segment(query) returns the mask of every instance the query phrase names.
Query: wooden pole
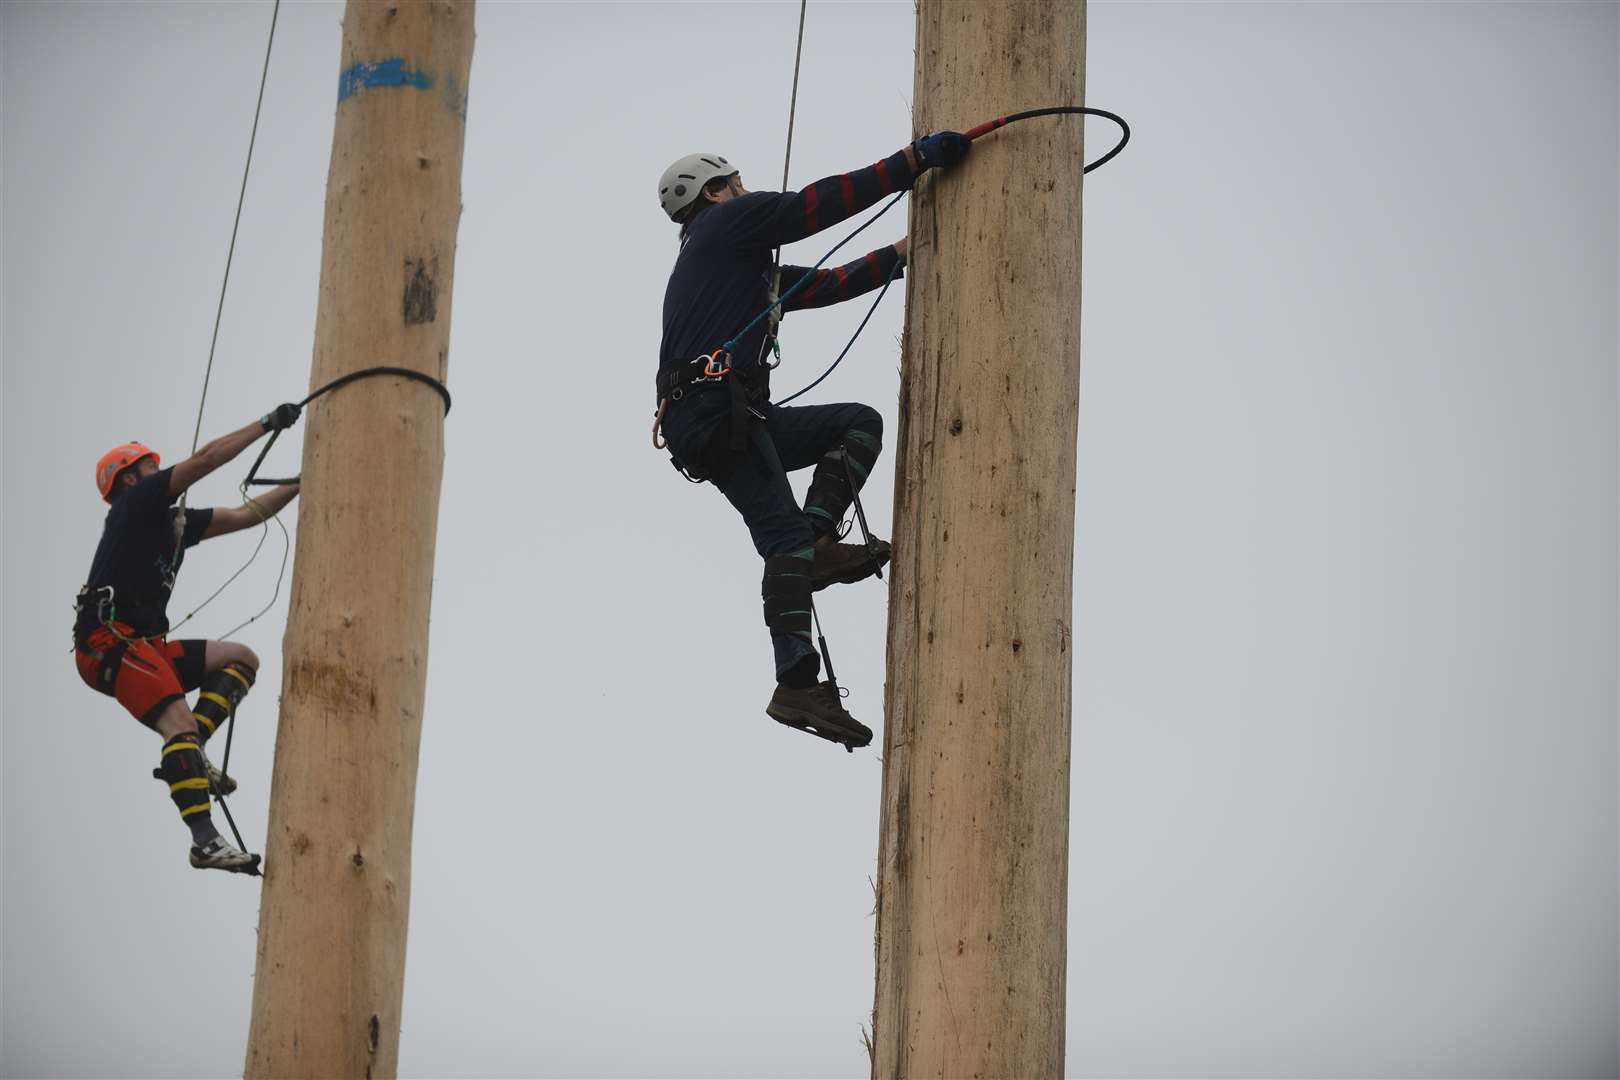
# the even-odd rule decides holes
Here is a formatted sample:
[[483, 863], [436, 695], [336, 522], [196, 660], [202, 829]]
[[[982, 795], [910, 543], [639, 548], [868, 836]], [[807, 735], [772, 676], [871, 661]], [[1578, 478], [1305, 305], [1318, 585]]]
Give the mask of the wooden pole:
[[[314, 401], [306, 410], [302, 499], [289, 615], [246, 1074], [250, 1077], [390, 1077], [396, 1073], [410, 884], [412, 822], [427, 665], [428, 627], [443, 452], [443, 402], [431, 387], [397, 376], [364, 378]], [[474, 7], [472, 0], [350, 0], [345, 15], [311, 387], [372, 365], [410, 367], [445, 381]]]
[[[895, 548], [889, 610], [873, 1077], [1062, 1077], [1064, 1065], [1073, 534], [1079, 367], [1082, 125], [1075, 116], [1029, 120], [978, 140], [965, 164], [925, 178], [913, 196], [894, 517]], [[997, 116], [1046, 105], [1083, 105], [1084, 5], [1076, 0], [923, 1], [918, 8], [914, 118], [916, 130], [963, 129]]]

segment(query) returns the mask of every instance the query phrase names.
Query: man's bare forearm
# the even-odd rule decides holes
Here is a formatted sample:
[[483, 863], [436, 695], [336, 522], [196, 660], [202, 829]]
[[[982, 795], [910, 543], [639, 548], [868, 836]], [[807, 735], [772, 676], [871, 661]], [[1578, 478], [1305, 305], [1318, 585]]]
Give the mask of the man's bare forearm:
[[175, 497], [186, 491], [193, 485], [234, 458], [266, 432], [262, 422], [256, 421], [236, 431], [208, 442], [188, 458], [173, 467], [169, 483], [169, 494]]
[[299, 494], [300, 488], [299, 484], [289, 484], [275, 487], [263, 495], [249, 497], [247, 505], [261, 517], [267, 519], [274, 516]]
[[194, 456], [205, 458], [217, 467], [230, 461], [267, 432], [260, 421], [256, 420], [238, 430], [210, 441], [199, 448]]

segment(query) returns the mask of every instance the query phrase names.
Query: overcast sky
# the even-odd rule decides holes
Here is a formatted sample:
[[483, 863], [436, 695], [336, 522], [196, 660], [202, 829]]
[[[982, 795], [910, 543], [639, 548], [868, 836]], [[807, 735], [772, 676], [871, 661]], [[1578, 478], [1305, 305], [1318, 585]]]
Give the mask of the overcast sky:
[[[1615, 3], [1092, 3], [1087, 100], [1131, 119], [1131, 148], [1088, 179], [1075, 588], [1068, 1071], [1073, 1076], [1601, 1077], [1618, 1075], [1617, 297], [1620, 293], [1620, 20]], [[780, 178], [797, 4], [500, 4], [483, 3], [472, 67], [428, 694], [421, 763], [400, 1070], [407, 1076], [865, 1076], [881, 764], [773, 724], [757, 559], [737, 516], [713, 489], [686, 485], [648, 444], [662, 289], [676, 246], [653, 189], [668, 161], [699, 148], [726, 154], [756, 189]], [[77, 679], [69, 651], [70, 606], [101, 529], [91, 467], [109, 445], [138, 437], [178, 461], [190, 444], [271, 5], [37, 3], [0, 4], [3, 237], [3, 956], [0, 1069], [7, 1076], [196, 1077], [239, 1074], [245, 1054], [258, 884], [186, 865], [186, 835], [151, 771], [159, 741]], [[342, 6], [284, 4], [202, 435], [237, 427], [308, 386]], [[814, 2], [809, 11], [793, 158], [795, 185], [890, 154], [909, 138], [914, 9], [908, 4]], [[269, 614], [241, 634], [265, 665], [238, 720], [233, 808], [255, 848], [264, 836], [286, 590]], [[868, 581], [827, 594], [822, 610], [855, 716], [881, 726], [885, 588]], [[854, 355], [812, 399], [870, 401], [894, 431], [904, 290], [893, 290]], [[817, 375], [860, 318], [855, 304], [786, 321], [782, 392]], [[218, 635], [271, 601], [282, 546], [275, 532], [250, 570], [182, 634]], [[193, 551], [172, 606], [182, 616], [249, 557], [251, 533]], [[866, 501], [880, 535], [888, 533], [893, 479], [885, 456]], [[247, 457], [202, 484], [197, 502], [230, 503]], [[874, 246], [905, 231], [899, 210], [872, 229]], [[275, 472], [296, 471], [297, 438], [277, 446]], [[841, 229], [788, 251], [814, 262]]]

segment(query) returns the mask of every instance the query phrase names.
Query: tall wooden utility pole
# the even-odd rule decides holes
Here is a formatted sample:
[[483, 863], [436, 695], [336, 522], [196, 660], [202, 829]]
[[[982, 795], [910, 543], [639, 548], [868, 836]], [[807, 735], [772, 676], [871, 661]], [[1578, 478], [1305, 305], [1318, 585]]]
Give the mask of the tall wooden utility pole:
[[[442, 466], [444, 403], [431, 387], [391, 375], [358, 380], [317, 400], [306, 410], [302, 502], [288, 625], [246, 1076], [252, 1077], [387, 1077], [396, 1074], [410, 885], [412, 825], [427, 664], [428, 625]], [[350, 0], [345, 16], [334, 140], [329, 176], [312, 388], [366, 366], [408, 367], [445, 381], [474, 11], [473, 0]]]
[[[913, 196], [889, 612], [873, 1077], [1061, 1077], [1064, 1060], [1073, 536], [1079, 365], [1082, 127], [1076, 116], [1028, 121], [980, 139], [962, 166], [926, 177]], [[923, 1], [918, 8], [914, 119], [916, 131], [959, 130], [1013, 111], [1052, 105], [1083, 105], [1084, 7], [1080, 0]]]

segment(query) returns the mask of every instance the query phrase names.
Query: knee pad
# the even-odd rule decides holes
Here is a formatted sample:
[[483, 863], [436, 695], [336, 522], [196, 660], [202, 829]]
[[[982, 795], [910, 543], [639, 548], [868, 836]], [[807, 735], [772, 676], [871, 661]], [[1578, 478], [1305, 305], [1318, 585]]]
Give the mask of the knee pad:
[[205, 742], [226, 719], [230, 717], [251, 688], [256, 677], [253, 669], [244, 664], [232, 663], [206, 675], [199, 687], [198, 703], [192, 714], [199, 726], [198, 736]]
[[210, 811], [209, 784], [206, 764], [198, 737], [193, 733], [184, 733], [167, 739], [163, 747], [158, 776], [168, 784], [171, 796], [182, 818], [189, 822], [195, 815], [207, 815]]
[[771, 556], [766, 559], [762, 587], [764, 621], [773, 634], [785, 634], [811, 640], [811, 590], [808, 572], [812, 561], [804, 553]]
[[818, 463], [805, 500], [805, 510], [819, 534], [827, 535], [837, 532], [840, 520], [866, 481], [881, 450], [881, 419], [875, 410], [868, 409], [831, 449], [826, 452]]
[[856, 485], [863, 484], [882, 448], [883, 425], [881, 415], [874, 409], [866, 407], [856, 418], [842, 440], [842, 447], [847, 452], [851, 469], [856, 473]]
[[881, 414], [867, 405], [856, 417], [851, 426], [851, 435], [858, 433], [866, 443], [876, 450], [881, 448], [883, 425]]

